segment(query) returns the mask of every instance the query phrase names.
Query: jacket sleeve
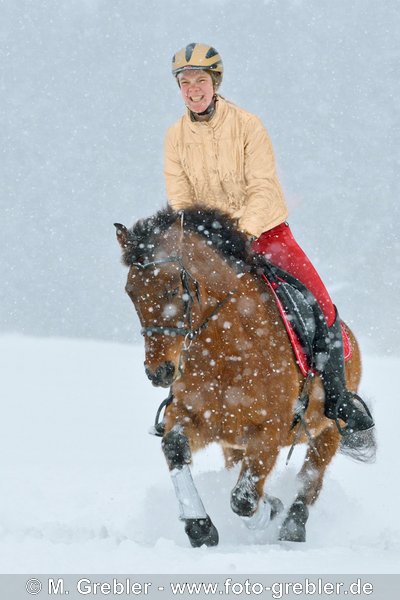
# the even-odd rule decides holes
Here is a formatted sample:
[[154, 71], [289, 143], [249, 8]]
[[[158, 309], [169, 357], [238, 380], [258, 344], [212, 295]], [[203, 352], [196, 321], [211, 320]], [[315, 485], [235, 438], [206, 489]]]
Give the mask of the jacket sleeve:
[[165, 140], [164, 151], [164, 171], [166, 186], [167, 199], [169, 204], [174, 210], [178, 210], [186, 208], [192, 205], [194, 201], [194, 192], [189, 180], [182, 166], [176, 146], [175, 137], [171, 127], [167, 132]]
[[266, 130], [262, 123], [257, 117], [253, 117], [247, 124], [244, 149], [246, 192], [247, 199], [246, 204], [239, 217], [239, 224], [242, 229], [258, 237], [263, 232], [268, 230], [285, 221], [288, 214], [287, 208], [276, 172], [274, 155], [272, 145]]

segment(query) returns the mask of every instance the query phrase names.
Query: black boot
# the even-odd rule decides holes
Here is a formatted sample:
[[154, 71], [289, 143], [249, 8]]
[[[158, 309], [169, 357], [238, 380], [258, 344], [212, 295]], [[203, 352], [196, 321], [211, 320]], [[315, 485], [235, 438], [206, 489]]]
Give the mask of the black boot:
[[[362, 399], [355, 393], [347, 390], [345, 378], [343, 342], [340, 318], [337, 313], [335, 321], [329, 329], [330, 347], [330, 354], [320, 374], [324, 385], [325, 395], [325, 415], [329, 418], [335, 420], [342, 436], [342, 449], [349, 454], [354, 455], [359, 451], [370, 456], [353, 456], [361, 460], [372, 460], [375, 449], [374, 435], [371, 431], [374, 427], [374, 421], [368, 408]], [[340, 426], [339, 419], [345, 422], [345, 427]]]

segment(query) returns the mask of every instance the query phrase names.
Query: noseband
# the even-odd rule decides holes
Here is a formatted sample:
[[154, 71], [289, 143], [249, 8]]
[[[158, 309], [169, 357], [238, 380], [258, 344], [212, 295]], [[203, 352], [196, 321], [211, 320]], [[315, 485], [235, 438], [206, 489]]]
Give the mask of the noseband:
[[205, 330], [209, 323], [221, 309], [238, 290], [231, 291], [220, 301], [219, 301], [213, 310], [197, 328], [193, 329], [193, 325], [192, 306], [194, 301], [194, 297], [190, 288], [190, 280], [194, 284], [196, 300], [200, 303], [201, 301], [199, 283], [188, 271], [184, 265], [181, 256], [171, 256], [144, 263], [140, 263], [136, 262], [131, 264], [138, 267], [143, 270], [149, 267], [170, 263], [178, 263], [180, 270], [180, 276], [183, 288], [184, 318], [188, 323], [188, 327], [174, 327], [159, 325], [144, 327], [141, 330], [141, 334], [150, 336], [153, 334], [159, 334], [171, 336], [180, 336], [184, 337], [184, 350], [188, 350], [192, 342], [201, 332]]

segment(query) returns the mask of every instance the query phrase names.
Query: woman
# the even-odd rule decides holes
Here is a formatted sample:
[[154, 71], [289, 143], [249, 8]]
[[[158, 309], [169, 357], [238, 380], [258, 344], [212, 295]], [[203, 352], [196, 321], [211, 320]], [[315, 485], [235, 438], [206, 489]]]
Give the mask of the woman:
[[165, 173], [168, 203], [176, 211], [197, 204], [223, 210], [237, 220], [239, 228], [256, 239], [253, 243], [253, 250], [266, 256], [268, 260], [291, 274], [308, 287], [318, 301], [325, 316], [330, 333], [331, 349], [329, 358], [320, 374], [325, 388], [325, 416], [334, 419], [338, 417], [346, 423], [344, 430], [345, 442], [350, 447], [360, 448], [367, 443], [365, 433], [375, 426], [368, 409], [359, 397], [345, 388], [343, 343], [339, 316], [321, 279], [308, 258], [296, 242], [286, 221], [288, 211], [276, 173], [273, 149], [267, 133], [260, 119], [229, 102], [217, 93], [223, 76], [223, 66], [221, 58], [215, 48], [193, 42], [175, 54], [172, 63], [172, 72], [177, 81], [184, 102], [188, 110], [167, 132], [165, 147]]

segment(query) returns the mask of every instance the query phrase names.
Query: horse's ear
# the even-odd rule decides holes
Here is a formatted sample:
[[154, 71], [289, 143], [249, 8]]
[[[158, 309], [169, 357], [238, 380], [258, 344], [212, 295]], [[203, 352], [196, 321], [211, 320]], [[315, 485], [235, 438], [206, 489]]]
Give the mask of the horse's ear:
[[129, 241], [129, 233], [126, 227], [122, 224], [118, 223], [113, 223], [116, 228], [116, 233], [117, 239], [122, 249], [126, 249], [128, 245]]

